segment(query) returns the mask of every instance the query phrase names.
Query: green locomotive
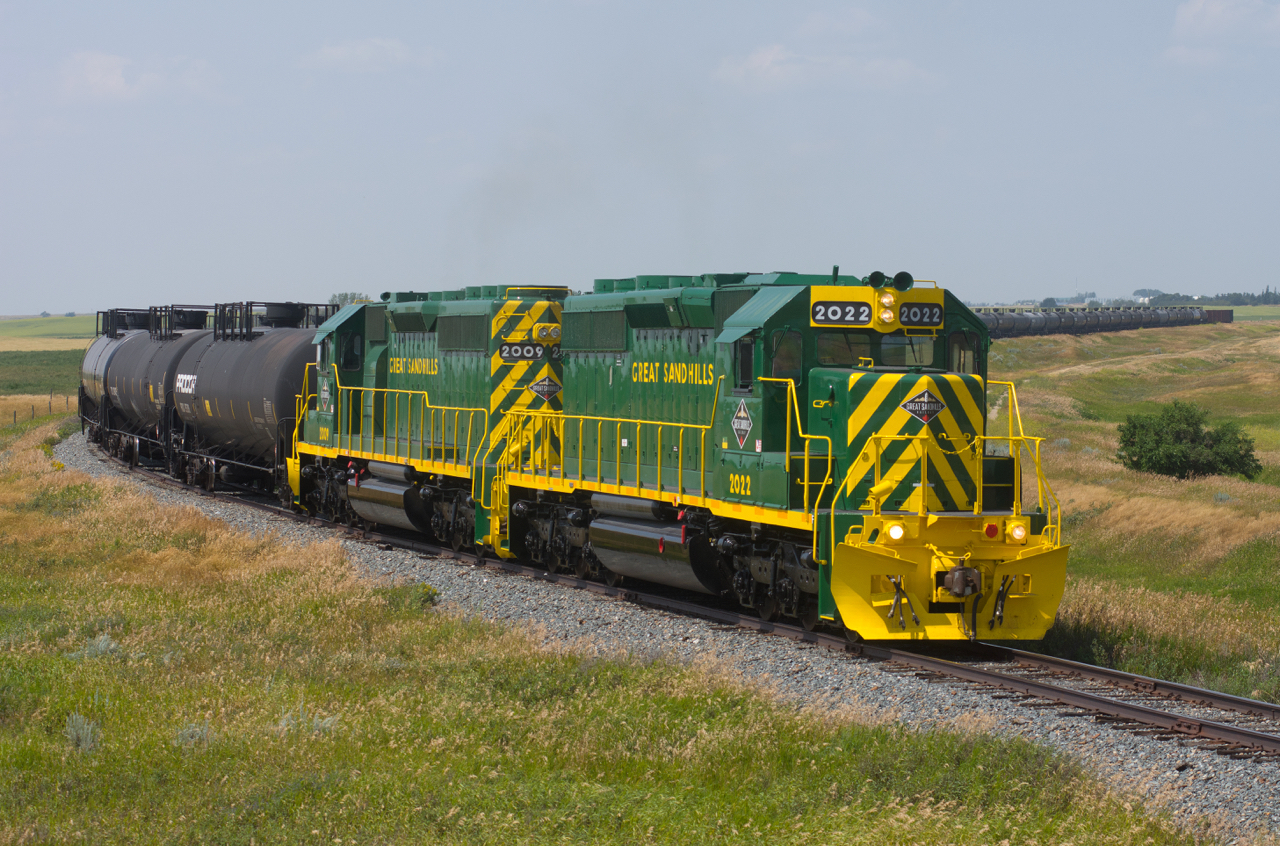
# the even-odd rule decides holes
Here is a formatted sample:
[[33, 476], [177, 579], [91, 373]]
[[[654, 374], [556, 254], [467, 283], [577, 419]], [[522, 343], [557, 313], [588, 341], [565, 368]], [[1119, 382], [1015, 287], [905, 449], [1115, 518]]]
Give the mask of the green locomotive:
[[[348, 306], [317, 331], [318, 359], [299, 398], [288, 493], [296, 506], [342, 521], [390, 525], [614, 583], [627, 577], [732, 598], [766, 618], [792, 617], [807, 626], [835, 625], [866, 639], [1039, 639], [1052, 622], [1063, 591], [1067, 548], [1061, 544], [1059, 507], [1039, 467], [1040, 439], [1024, 435], [1012, 385], [987, 382], [988, 330], [975, 314], [942, 288], [916, 285], [909, 274], [844, 277], [832, 275], [734, 274], [596, 280], [592, 293], [574, 294], [565, 288], [478, 286], [455, 292], [383, 294], [382, 302]], [[989, 431], [988, 395], [1007, 393], [1005, 433]]]

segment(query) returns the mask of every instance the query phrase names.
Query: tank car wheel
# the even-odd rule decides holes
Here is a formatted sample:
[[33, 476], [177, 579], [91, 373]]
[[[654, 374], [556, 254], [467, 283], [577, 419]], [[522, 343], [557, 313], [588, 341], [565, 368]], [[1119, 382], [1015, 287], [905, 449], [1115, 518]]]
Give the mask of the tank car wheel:
[[605, 584], [611, 587], [618, 587], [623, 583], [624, 577], [606, 568], [603, 568], [603, 576]]

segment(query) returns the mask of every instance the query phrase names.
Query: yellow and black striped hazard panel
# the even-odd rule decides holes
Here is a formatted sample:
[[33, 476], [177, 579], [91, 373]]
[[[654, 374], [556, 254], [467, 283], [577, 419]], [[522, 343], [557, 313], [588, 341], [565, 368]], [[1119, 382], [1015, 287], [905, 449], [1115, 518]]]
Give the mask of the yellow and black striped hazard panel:
[[[520, 424], [522, 412], [547, 411], [558, 412], [562, 410], [563, 367], [559, 355], [559, 337], [540, 339], [536, 337], [537, 327], [561, 325], [561, 303], [526, 299], [512, 299], [504, 303], [491, 322], [491, 386], [490, 413], [493, 424], [493, 444], [507, 436], [511, 426]], [[558, 462], [558, 444], [548, 444], [554, 451], [553, 458]], [[544, 444], [521, 444], [540, 451]]]
[[[979, 377], [957, 374], [934, 375], [854, 373], [849, 382], [851, 415], [848, 424], [848, 445], [857, 451], [844, 493], [851, 508], [867, 506], [879, 459], [881, 481], [892, 481], [892, 488], [884, 497], [882, 507], [888, 510], [918, 510], [922, 487], [927, 493], [928, 510], [954, 511], [971, 509], [976, 496], [976, 461], [980, 460], [980, 450], [973, 447], [976, 438], [983, 433], [983, 386]], [[927, 474], [922, 474], [921, 446], [927, 456]]]

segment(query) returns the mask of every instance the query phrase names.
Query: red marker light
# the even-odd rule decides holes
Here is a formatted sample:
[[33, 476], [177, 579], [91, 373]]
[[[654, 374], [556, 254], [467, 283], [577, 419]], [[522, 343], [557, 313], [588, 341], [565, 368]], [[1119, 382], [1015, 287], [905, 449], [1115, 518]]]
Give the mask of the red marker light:
[[658, 538], [658, 553], [663, 553], [665, 544], [664, 542], [665, 538]]
[[985, 527], [984, 532], [987, 537], [992, 539], [996, 538], [999, 532], [999, 529], [997, 525], [988, 523]]

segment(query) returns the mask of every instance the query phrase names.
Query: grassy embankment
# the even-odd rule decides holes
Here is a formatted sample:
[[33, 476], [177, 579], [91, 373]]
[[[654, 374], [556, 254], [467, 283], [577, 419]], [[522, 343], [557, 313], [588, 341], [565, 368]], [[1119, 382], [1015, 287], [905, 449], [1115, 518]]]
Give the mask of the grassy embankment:
[[[1280, 322], [1253, 321], [1226, 325], [997, 341], [992, 350], [992, 377], [1016, 380], [1024, 418], [1032, 433], [1048, 437], [1043, 462], [1066, 513], [1064, 536], [1073, 545], [1067, 593], [1056, 626], [1043, 645], [1049, 652], [1280, 702], [1280, 483]], [[1239, 420], [1254, 439], [1266, 472], [1254, 482], [1220, 476], [1184, 482], [1124, 469], [1115, 458], [1118, 424], [1134, 412], [1151, 412], [1174, 399], [1194, 401], [1210, 409], [1214, 420]]]
[[662, 660], [595, 654], [588, 644], [562, 651], [543, 649], [538, 634], [486, 624], [434, 607], [432, 595], [418, 586], [377, 586], [359, 580], [331, 542], [301, 547], [239, 534], [189, 508], [162, 507], [130, 487], [57, 468], [48, 451], [55, 422], [47, 418], [0, 429], [0, 781], [0, 843], [46, 840], [335, 843], [404, 842], [1044, 842], [1169, 843], [1189, 840], [1122, 802], [1064, 758], [1026, 743], [1000, 740], [975, 728], [913, 733], [864, 713], [812, 709], [799, 713], [732, 679], [714, 664], [681, 667]]

